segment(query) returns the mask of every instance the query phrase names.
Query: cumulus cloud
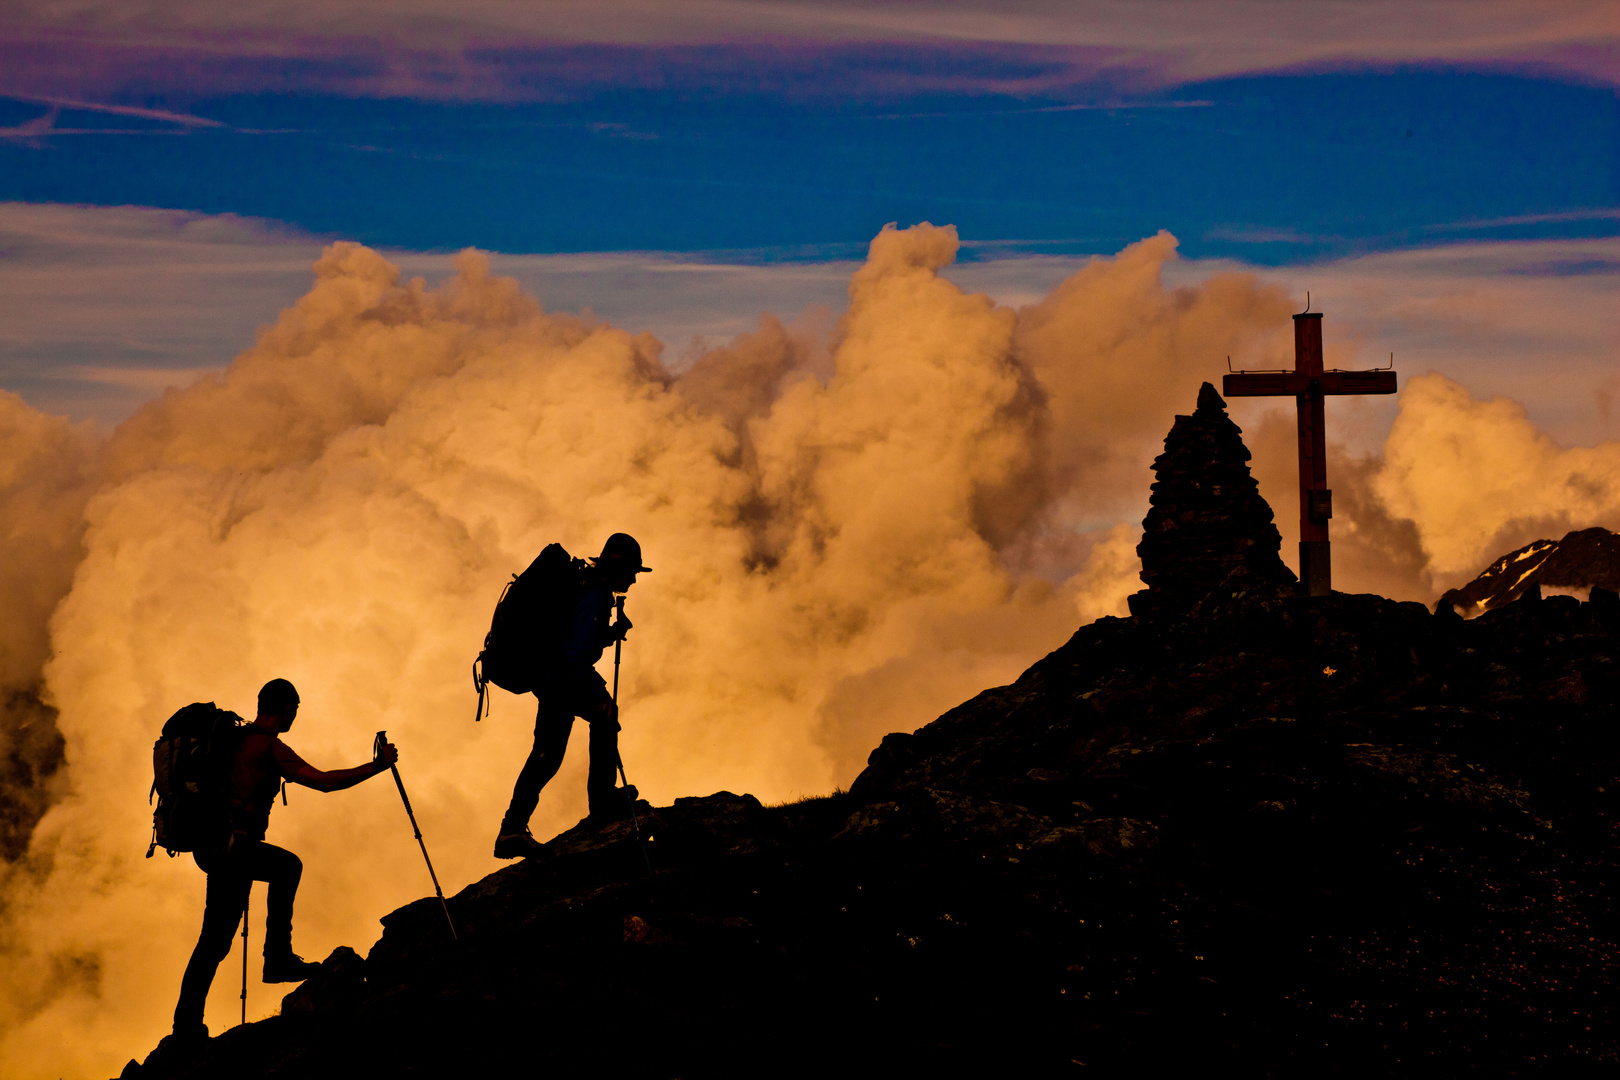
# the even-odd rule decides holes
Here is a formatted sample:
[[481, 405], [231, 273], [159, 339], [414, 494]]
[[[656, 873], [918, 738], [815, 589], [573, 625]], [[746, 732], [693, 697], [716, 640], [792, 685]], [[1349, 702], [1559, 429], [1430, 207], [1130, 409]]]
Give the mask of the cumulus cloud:
[[1050, 531], [1034, 539], [1042, 545], [1103, 520], [1113, 522], [1141, 503], [1146, 465], [1174, 412], [1191, 410], [1190, 401], [1175, 400], [1173, 388], [1194, 387], [1221, 371], [1227, 354], [1281, 357], [1291, 300], [1275, 287], [1261, 287], [1251, 274], [1214, 274], [1194, 286], [1166, 290], [1161, 281], [1161, 268], [1175, 257], [1176, 238], [1162, 232], [1126, 249], [1115, 259], [1090, 262], [1020, 314], [1016, 347], [1048, 399], [1050, 463], [1055, 495], [1047, 510], [1070, 528]]
[[[258, 219], [148, 208], [0, 203], [0, 385], [24, 395], [35, 408], [115, 426], [164, 387], [183, 387], [222, 363], [307, 290], [310, 264], [319, 257], [325, 240], [279, 223]], [[756, 264], [774, 252], [730, 252], [737, 261], [643, 252], [489, 256], [492, 271], [518, 280], [552, 307], [655, 335], [674, 349], [673, 368], [752, 328], [760, 311], [804, 312], [793, 323], [814, 329], [829, 308], [842, 307], [855, 260]], [[454, 274], [453, 255], [409, 251], [385, 254], [406, 273], [438, 282]]]
[[[751, 332], [669, 363], [655, 338], [550, 310], [474, 252], [435, 288], [357, 244], [333, 244], [319, 259], [312, 288], [224, 370], [152, 400], [105, 439], [0, 396], [2, 589], [25, 617], [7, 629], [0, 676], [21, 695], [4, 731], [58, 731], [64, 765], [18, 821], [52, 804], [7, 872], [0, 956], [0, 1071], [19, 1076], [107, 1074], [162, 1035], [201, 911], [203, 878], [187, 860], [145, 859], [149, 746], [167, 714], [195, 699], [247, 712], [266, 678], [290, 677], [306, 704], [288, 742], [322, 768], [364, 760], [374, 731], [389, 730], [442, 877], [454, 889], [496, 868], [488, 848], [530, 735], [532, 701], [498, 694], [491, 719], [475, 725], [468, 670], [503, 582], [552, 539], [589, 554], [614, 530], [638, 535], [654, 571], [629, 596], [637, 627], [625, 649], [623, 749], [631, 777], [655, 801], [728, 787], [782, 800], [849, 782], [885, 731], [912, 729], [986, 686], [1004, 683], [1090, 618], [1124, 614], [1151, 462], [1172, 419], [1231, 354], [1275, 358], [1288, 346], [1287, 298], [1244, 272], [1166, 288], [1176, 241], [1165, 233], [1088, 264], [1032, 304], [1011, 308], [943, 277], [959, 248], [954, 228], [884, 229], [848, 281], [847, 308], [834, 324], [762, 316]], [[1520, 492], [1555, 476], [1589, 501], [1560, 504], [1569, 521], [1596, 511], [1607, 448], [1584, 455], [1540, 441], [1528, 421], [1431, 378], [1411, 383], [1387, 455], [1338, 463], [1341, 586], [1398, 579], [1412, 590], [1503, 532]], [[424, 892], [426, 880], [393, 789], [373, 783], [326, 797], [299, 788], [273, 816], [272, 837], [305, 857], [296, 943], [309, 956], [375, 939], [376, 917]], [[1512, 436], [1532, 472], [1495, 482], [1502, 509], [1467, 511], [1446, 498], [1432, 471], [1455, 463], [1420, 448], [1454, 442], [1462, 469], [1473, 444]], [[1257, 470], [1284, 524], [1294, 515], [1291, 480], [1279, 473], [1292, 427], [1276, 419], [1251, 427]], [[533, 827], [544, 837], [584, 812], [581, 745], [542, 799]], [[223, 977], [208, 1017], [228, 1027], [237, 1000]], [[252, 987], [253, 1012], [264, 1016], [280, 995]]]
[[[374, 730], [390, 730], [447, 881], [470, 882], [493, 868], [487, 847], [529, 734], [528, 703], [502, 696], [490, 721], [473, 726], [467, 670], [502, 582], [550, 539], [587, 554], [619, 528], [640, 536], [655, 571], [630, 597], [638, 625], [625, 655], [626, 761], [641, 788], [656, 799], [726, 787], [783, 799], [849, 782], [884, 731], [912, 728], [986, 685], [1007, 681], [1086, 618], [1117, 613], [1135, 582], [1134, 529], [1082, 520], [1085, 485], [1131, 457], [1109, 441], [1134, 445], [1141, 477], [1177, 405], [1173, 377], [1192, 367], [1192, 336], [1265, 337], [1275, 302], [1249, 277], [1166, 294], [1156, 276], [1175, 244], [1163, 236], [1093, 264], [1037, 309], [1014, 311], [942, 278], [959, 245], [952, 227], [885, 228], [848, 284], [848, 309], [832, 328], [762, 318], [756, 330], [671, 368], [653, 338], [551, 312], [473, 253], [436, 289], [358, 245], [334, 244], [317, 263], [315, 284], [224, 371], [162, 394], [101, 441], [7, 399], [34, 458], [17, 458], [28, 491], [67, 491], [45, 516], [14, 495], [57, 585], [39, 593], [16, 662], [22, 681], [42, 670], [45, 617], [54, 606], [43, 686], [66, 746], [66, 791], [40, 824], [9, 882], [6, 983], [39, 991], [6, 999], [4, 1058], [10, 1074], [101, 1070], [160, 1034], [201, 903], [201, 876], [187, 862], [144, 861], [148, 747], [167, 713], [197, 698], [246, 711], [265, 678], [291, 677], [308, 706], [289, 740], [317, 764], [336, 767], [364, 757]], [[379, 784], [328, 798], [296, 791], [274, 828], [312, 866], [300, 903], [300, 944], [312, 954], [374, 936], [375, 918], [423, 889], [396, 800]], [[1119, 415], [1072, 399], [1120, 389], [1066, 376], [1063, 367], [1151, 361], [1129, 386], [1152, 398]], [[573, 758], [534, 821], [541, 835], [567, 826], [584, 807]], [[212, 1020], [225, 1024], [231, 1004], [221, 992]], [[1126, 500], [1120, 478], [1097, 486]]]
[[[1332, 569], [1334, 586], [1342, 591], [1371, 592], [1397, 599], [1430, 603], [1437, 596], [1434, 574], [1414, 520], [1391, 511], [1376, 490], [1384, 459], [1379, 452], [1359, 452], [1341, 440], [1328, 440], [1328, 481], [1333, 492]], [[1289, 410], [1269, 409], [1245, 430], [1245, 439], [1254, 457], [1250, 465], [1263, 494], [1273, 506], [1283, 545], [1282, 555], [1291, 566], [1296, 566], [1299, 523], [1297, 418], [1290, 402]], [[1333, 433], [1343, 399], [1333, 399], [1328, 410], [1328, 431]]]
[[97, 439], [88, 428], [36, 412], [15, 395], [0, 390], [0, 573], [0, 690], [0, 859], [16, 859], [26, 846], [32, 826], [59, 785], [62, 742], [54, 723], [54, 711], [41, 699], [40, 672], [49, 652], [47, 618], [68, 590], [82, 547], [84, 506], [92, 490]]
[[1468, 580], [1496, 555], [1539, 537], [1557, 538], [1573, 528], [1620, 525], [1620, 443], [1609, 442], [1590, 447], [1564, 448], [1530, 422], [1521, 404], [1502, 397], [1479, 401], [1463, 385], [1433, 373], [1408, 382], [1402, 408], [1386, 445], [1383, 466], [1375, 480], [1375, 490], [1392, 513], [1412, 520], [1433, 572]]

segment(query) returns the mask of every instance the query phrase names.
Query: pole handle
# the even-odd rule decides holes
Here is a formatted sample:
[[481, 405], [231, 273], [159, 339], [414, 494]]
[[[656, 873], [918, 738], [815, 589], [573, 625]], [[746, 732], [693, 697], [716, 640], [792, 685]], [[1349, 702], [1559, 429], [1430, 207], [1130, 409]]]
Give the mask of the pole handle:
[[386, 730], [380, 730], [375, 735], [373, 751], [373, 761], [380, 760], [386, 743]]

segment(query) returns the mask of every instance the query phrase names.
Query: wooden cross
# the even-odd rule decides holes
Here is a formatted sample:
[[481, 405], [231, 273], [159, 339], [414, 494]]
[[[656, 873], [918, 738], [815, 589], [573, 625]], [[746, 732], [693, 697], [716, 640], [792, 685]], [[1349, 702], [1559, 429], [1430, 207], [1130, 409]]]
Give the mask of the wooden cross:
[[1302, 593], [1320, 597], [1331, 592], [1331, 563], [1328, 522], [1332, 515], [1332, 493], [1326, 483], [1324, 397], [1330, 395], [1394, 394], [1398, 387], [1394, 370], [1339, 371], [1323, 369], [1321, 313], [1295, 314], [1295, 367], [1293, 371], [1232, 373], [1224, 376], [1223, 389], [1225, 397], [1272, 396], [1294, 396], [1297, 405], [1300, 499], [1299, 578]]

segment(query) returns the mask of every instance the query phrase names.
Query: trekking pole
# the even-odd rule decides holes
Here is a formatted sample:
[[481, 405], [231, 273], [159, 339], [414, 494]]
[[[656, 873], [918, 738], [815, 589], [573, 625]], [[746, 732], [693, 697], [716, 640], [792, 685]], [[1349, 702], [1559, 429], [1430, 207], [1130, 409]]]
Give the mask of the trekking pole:
[[251, 879], [248, 884], [249, 888], [245, 894], [242, 929], [243, 952], [242, 961], [241, 1014], [241, 1023], [245, 1026], [246, 1020], [247, 987], [248, 969], [248, 943], [249, 927], [248, 923], [251, 892]]
[[[421, 849], [437, 895], [441, 902], [453, 940], [459, 940], [446, 901], [427, 852], [423, 838], [396, 765], [390, 764], [390, 768], [413, 828], [415, 837]], [[380, 760], [386, 741], [386, 731], [379, 731], [376, 735], [374, 745], [374, 760]]]
[[[617, 740], [615, 740], [615, 752], [618, 770], [629, 807], [634, 829], [643, 857], [645, 866], [650, 880], [654, 875], [646, 843], [639, 826], [639, 819], [623, 765], [622, 758], [617, 749]], [[614, 723], [618, 724], [619, 710], [617, 700], [623, 641], [622, 634], [615, 642], [615, 656], [612, 698]], [[616, 611], [619, 621], [624, 618], [625, 597], [621, 594], [616, 597]]]

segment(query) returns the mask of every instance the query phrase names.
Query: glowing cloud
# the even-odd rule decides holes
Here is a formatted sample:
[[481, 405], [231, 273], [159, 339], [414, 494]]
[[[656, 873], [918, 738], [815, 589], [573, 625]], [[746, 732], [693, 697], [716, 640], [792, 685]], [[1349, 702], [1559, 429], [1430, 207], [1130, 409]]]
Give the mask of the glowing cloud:
[[1520, 404], [1500, 397], [1480, 402], [1454, 381], [1432, 374], [1409, 381], [1403, 395], [1402, 410], [1390, 434], [1374, 488], [1393, 513], [1413, 520], [1430, 564], [1436, 572], [1473, 576], [1493, 557], [1542, 535], [1556, 539], [1571, 528], [1620, 523], [1620, 442], [1585, 448], [1562, 448], [1530, 422]]
[[[1169, 424], [1227, 352], [1262, 357], [1286, 349], [1288, 301], [1244, 274], [1166, 290], [1160, 275], [1176, 244], [1164, 233], [1087, 265], [1036, 304], [1014, 311], [941, 278], [959, 244], [953, 227], [883, 230], [849, 283], [849, 309], [828, 335], [763, 316], [757, 329], [672, 371], [654, 339], [546, 310], [474, 252], [459, 256], [456, 275], [432, 290], [362, 246], [336, 243], [317, 262], [314, 287], [226, 369], [150, 402], [105, 441], [0, 395], [0, 592], [21, 616], [5, 627], [0, 675], [9, 694], [43, 687], [65, 742], [67, 769], [26, 855], [7, 866], [0, 957], [0, 1071], [9, 1076], [108, 1075], [163, 1034], [202, 909], [203, 876], [187, 861], [145, 860], [149, 746], [166, 715], [195, 699], [250, 713], [255, 689], [273, 675], [293, 679], [306, 704], [288, 742], [323, 768], [365, 759], [375, 730], [389, 730], [442, 878], [452, 890], [495, 869], [489, 845], [529, 738], [532, 701], [497, 695], [492, 718], [475, 726], [469, 668], [503, 582], [551, 539], [589, 555], [612, 530], [636, 534], [654, 571], [629, 596], [636, 627], [624, 654], [625, 756], [632, 779], [655, 801], [725, 788], [781, 800], [847, 783], [884, 732], [912, 729], [984, 687], [1006, 682], [1088, 619], [1124, 612], [1151, 461]], [[1430, 377], [1409, 384], [1386, 460], [1346, 469], [1356, 492], [1335, 535], [1412, 548], [1414, 575], [1465, 564], [1521, 513], [1600, 514], [1610, 504], [1573, 481], [1611, 477], [1615, 450], [1559, 451], [1506, 404], [1474, 402], [1452, 384]], [[295, 943], [307, 956], [374, 940], [377, 918], [428, 887], [394, 791], [381, 782], [326, 797], [296, 788], [270, 834], [306, 859]], [[584, 812], [579, 746], [533, 822], [544, 837]], [[216, 1030], [234, 1017], [235, 991], [222, 974], [209, 1017]], [[275, 1008], [278, 992], [249, 989], [257, 1016]], [[1270, 492], [1283, 523], [1292, 515], [1291, 485]], [[22, 730], [19, 710], [5, 716], [7, 739]]]

